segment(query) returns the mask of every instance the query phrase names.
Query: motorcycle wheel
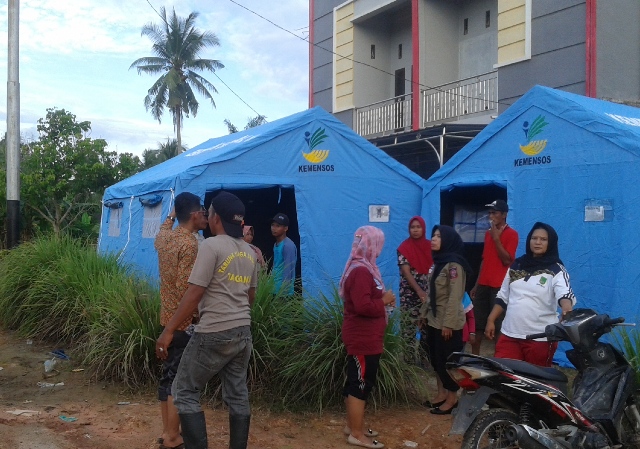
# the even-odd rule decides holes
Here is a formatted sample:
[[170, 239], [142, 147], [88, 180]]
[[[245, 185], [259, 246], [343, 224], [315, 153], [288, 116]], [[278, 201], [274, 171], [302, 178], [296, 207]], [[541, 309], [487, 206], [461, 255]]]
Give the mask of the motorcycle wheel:
[[514, 445], [510, 444], [506, 437], [506, 431], [510, 425], [519, 423], [519, 418], [517, 414], [511, 411], [504, 409], [491, 409], [482, 412], [478, 415], [464, 434], [463, 441], [461, 449], [497, 449], [518, 448], [518, 445]]

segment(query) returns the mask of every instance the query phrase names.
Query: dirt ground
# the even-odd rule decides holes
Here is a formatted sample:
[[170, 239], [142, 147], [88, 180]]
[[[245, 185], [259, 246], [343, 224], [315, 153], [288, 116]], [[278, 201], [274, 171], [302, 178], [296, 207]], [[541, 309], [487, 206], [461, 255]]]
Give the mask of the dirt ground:
[[[117, 448], [154, 449], [158, 447], [156, 439], [161, 433], [159, 408], [153, 392], [134, 394], [123, 392], [117, 385], [95, 382], [82, 371], [72, 371], [81, 368], [72, 361], [60, 362], [55, 367], [60, 373], [44, 380], [44, 362], [54, 357], [49, 353], [56, 348], [16, 338], [13, 334], [0, 330], [0, 449], [59, 449], [82, 448], [113, 449]], [[254, 406], [249, 441], [249, 449], [345, 449], [350, 447], [341, 433], [346, 419], [343, 412], [326, 412], [322, 414], [296, 414], [272, 413]], [[461, 446], [461, 436], [447, 436], [452, 416], [433, 416], [424, 408], [416, 406], [411, 408], [367, 410], [367, 424], [380, 432], [379, 440], [388, 448], [397, 449], [409, 447], [453, 449]], [[205, 407], [210, 449], [228, 448], [228, 416], [226, 410]], [[51, 387], [40, 387], [39, 382], [65, 384]]]

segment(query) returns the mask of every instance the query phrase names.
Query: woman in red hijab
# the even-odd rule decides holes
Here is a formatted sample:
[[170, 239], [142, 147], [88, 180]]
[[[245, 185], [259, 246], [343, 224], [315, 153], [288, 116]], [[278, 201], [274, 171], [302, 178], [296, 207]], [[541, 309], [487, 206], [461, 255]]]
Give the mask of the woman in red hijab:
[[428, 297], [429, 284], [428, 279], [428, 274], [433, 262], [431, 251], [431, 241], [425, 238], [426, 226], [424, 219], [419, 216], [413, 216], [409, 223], [409, 238], [403, 241], [397, 250], [398, 256], [398, 263], [401, 275], [399, 295], [400, 299], [400, 308], [409, 314], [412, 325], [403, 329], [403, 334], [408, 342], [412, 345], [415, 341], [416, 331], [420, 308]]

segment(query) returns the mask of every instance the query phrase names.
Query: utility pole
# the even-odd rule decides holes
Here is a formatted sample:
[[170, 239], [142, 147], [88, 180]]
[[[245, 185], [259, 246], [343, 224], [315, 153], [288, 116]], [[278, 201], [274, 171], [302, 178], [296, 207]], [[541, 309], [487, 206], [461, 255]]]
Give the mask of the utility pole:
[[20, 226], [20, 97], [19, 74], [19, 0], [8, 0], [8, 63], [7, 100], [6, 162], [7, 200], [7, 248], [11, 249], [17, 246], [19, 242]]

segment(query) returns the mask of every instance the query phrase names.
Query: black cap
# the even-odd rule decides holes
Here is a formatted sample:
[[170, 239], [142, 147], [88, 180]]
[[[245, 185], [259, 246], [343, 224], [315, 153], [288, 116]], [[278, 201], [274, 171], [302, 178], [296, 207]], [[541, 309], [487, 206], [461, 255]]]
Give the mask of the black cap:
[[272, 222], [274, 222], [280, 225], [285, 226], [289, 226], [289, 220], [288, 216], [283, 213], [278, 213], [273, 217]]
[[508, 204], [503, 200], [498, 199], [489, 204], [486, 204], [485, 207], [487, 207], [491, 210], [494, 210], [502, 212], [508, 212], [509, 210]]
[[228, 192], [221, 192], [212, 199], [211, 204], [215, 212], [220, 218], [226, 234], [232, 237], [239, 238], [243, 238], [243, 227], [245, 211], [245, 207], [241, 200], [236, 196]]

